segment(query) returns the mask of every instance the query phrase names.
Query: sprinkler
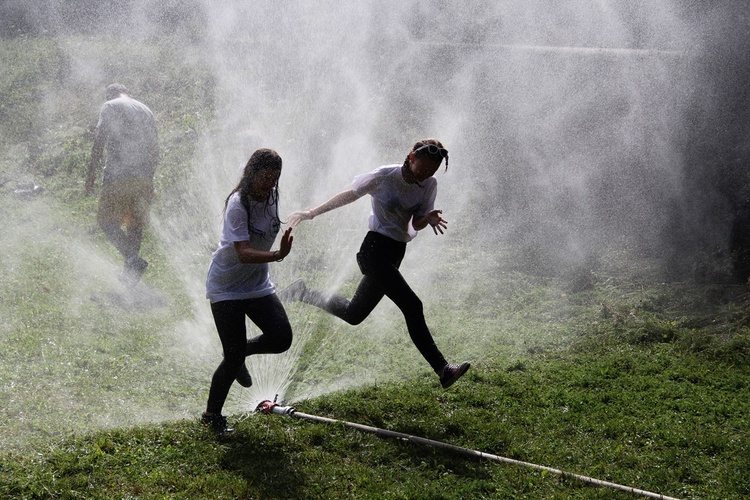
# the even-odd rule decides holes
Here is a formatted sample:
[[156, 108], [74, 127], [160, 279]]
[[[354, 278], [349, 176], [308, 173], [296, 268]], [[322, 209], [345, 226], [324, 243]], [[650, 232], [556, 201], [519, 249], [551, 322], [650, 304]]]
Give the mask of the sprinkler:
[[278, 405], [276, 401], [278, 397], [278, 393], [274, 398], [274, 401], [266, 400], [262, 401], [256, 408], [256, 412], [267, 414], [277, 414], [282, 415], [293, 416], [296, 411], [295, 407], [287, 406], [282, 406]]

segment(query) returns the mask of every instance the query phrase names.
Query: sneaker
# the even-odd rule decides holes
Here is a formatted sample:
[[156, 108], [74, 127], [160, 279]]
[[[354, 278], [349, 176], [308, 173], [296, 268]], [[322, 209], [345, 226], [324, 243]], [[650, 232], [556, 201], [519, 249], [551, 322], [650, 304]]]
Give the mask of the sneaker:
[[128, 259], [126, 264], [128, 268], [136, 278], [136, 279], [140, 279], [148, 266], [148, 262], [142, 258], [138, 255], [134, 255]]
[[247, 368], [244, 362], [236, 377], [236, 381], [242, 386], [248, 388], [252, 386], [252, 379]]
[[201, 422], [204, 426], [209, 427], [217, 433], [220, 434], [229, 434], [234, 432], [234, 428], [233, 428], [228, 425], [226, 417], [219, 415], [209, 415], [204, 412], [201, 418]]
[[440, 381], [443, 388], [447, 388], [454, 384], [470, 367], [470, 362], [464, 362], [459, 365], [453, 364], [448, 364], [444, 367], [440, 376]]
[[289, 302], [302, 301], [303, 297], [304, 297], [307, 290], [305, 282], [301, 279], [298, 279], [290, 285], [284, 289], [277, 293], [278, 298], [283, 302]]
[[132, 286], [139, 282], [149, 263], [138, 255], [134, 255], [126, 260], [124, 268], [119, 277], [120, 281], [127, 285]]

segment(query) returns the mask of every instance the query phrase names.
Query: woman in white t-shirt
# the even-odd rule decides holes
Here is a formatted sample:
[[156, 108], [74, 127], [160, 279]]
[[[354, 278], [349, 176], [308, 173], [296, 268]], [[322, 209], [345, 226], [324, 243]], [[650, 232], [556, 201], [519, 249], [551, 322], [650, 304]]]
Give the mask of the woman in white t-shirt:
[[369, 230], [356, 257], [363, 277], [352, 299], [308, 289], [302, 280], [298, 280], [278, 295], [283, 300], [298, 300], [321, 308], [353, 325], [361, 323], [372, 311], [384, 296], [389, 297], [404, 314], [410, 336], [415, 345], [439, 377], [443, 388], [449, 387], [469, 369], [470, 363], [449, 364], [436, 346], [425, 321], [422, 302], [406, 282], [399, 270], [407, 244], [422, 229], [430, 225], [435, 234], [443, 234], [448, 222], [441, 217], [442, 211], [434, 209], [438, 181], [433, 176], [444, 158], [448, 166], [448, 151], [436, 139], [426, 139], [416, 142], [402, 165], [387, 165], [355, 177], [351, 189], [341, 192], [313, 209], [295, 212], [289, 216], [290, 227], [353, 202], [367, 194], [371, 195], [372, 209], [369, 220]]
[[[292, 244], [291, 227], [284, 232], [278, 250], [270, 250], [281, 227], [278, 212], [278, 180], [281, 173], [282, 158], [272, 149], [259, 149], [251, 155], [244, 169], [242, 177], [225, 202], [224, 221], [219, 247], [212, 255], [206, 283], [206, 292], [223, 349], [224, 358], [213, 375], [206, 409], [201, 420], [219, 433], [232, 432], [221, 412], [230, 388], [235, 379], [242, 385], [248, 387], [253, 383], [244, 363], [245, 357], [254, 354], [281, 353], [290, 348], [292, 340], [292, 330], [284, 308], [275, 293], [275, 286], [270, 279], [268, 263], [281, 260], [289, 254]], [[245, 316], [255, 323], [263, 333], [251, 339], [247, 339]]]

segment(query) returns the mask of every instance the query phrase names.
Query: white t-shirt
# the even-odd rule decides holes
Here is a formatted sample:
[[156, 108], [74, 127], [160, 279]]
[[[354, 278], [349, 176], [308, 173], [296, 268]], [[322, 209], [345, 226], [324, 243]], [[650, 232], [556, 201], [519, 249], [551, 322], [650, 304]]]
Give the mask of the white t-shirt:
[[152, 178], [156, 168], [156, 157], [155, 153], [158, 148], [158, 136], [153, 114], [147, 106], [132, 98], [121, 97], [105, 102], [101, 108], [97, 125], [98, 132], [106, 135], [106, 156], [103, 174], [103, 183], [105, 184], [126, 178], [142, 176]]
[[353, 179], [352, 188], [355, 193], [360, 196], [367, 194], [371, 195], [372, 210], [369, 219], [369, 229], [401, 242], [410, 242], [417, 234], [411, 222], [413, 216], [424, 216], [433, 210], [437, 191], [437, 180], [432, 176], [419, 184], [410, 184], [405, 181], [401, 172], [402, 165], [389, 165], [377, 168], [371, 172], [359, 175]]
[[241, 263], [238, 259], [234, 246], [234, 242], [249, 241], [252, 248], [267, 251], [271, 249], [280, 227], [280, 220], [278, 216], [278, 205], [268, 205], [264, 202], [249, 200], [250, 212], [250, 225], [248, 221], [248, 214], [241, 202], [239, 192], [232, 194], [227, 204], [221, 238], [218, 248], [212, 255], [206, 283], [206, 296], [212, 303], [227, 300], [240, 300], [265, 296], [275, 292], [275, 286], [270, 279], [268, 263], [256, 264]]

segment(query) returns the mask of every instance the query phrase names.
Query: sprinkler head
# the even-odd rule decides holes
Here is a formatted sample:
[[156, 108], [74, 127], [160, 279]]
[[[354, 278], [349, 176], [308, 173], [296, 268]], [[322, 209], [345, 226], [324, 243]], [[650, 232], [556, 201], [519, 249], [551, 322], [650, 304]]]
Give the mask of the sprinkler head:
[[270, 414], [275, 406], [277, 406], [278, 405], [274, 402], [269, 401], [271, 400], [264, 400], [257, 406], [256, 411], [262, 413], [266, 414]]
[[261, 402], [256, 409], [256, 411], [261, 413], [268, 414], [292, 415], [296, 412], [295, 408], [291, 406], [279, 406], [277, 403], [266, 400]]

